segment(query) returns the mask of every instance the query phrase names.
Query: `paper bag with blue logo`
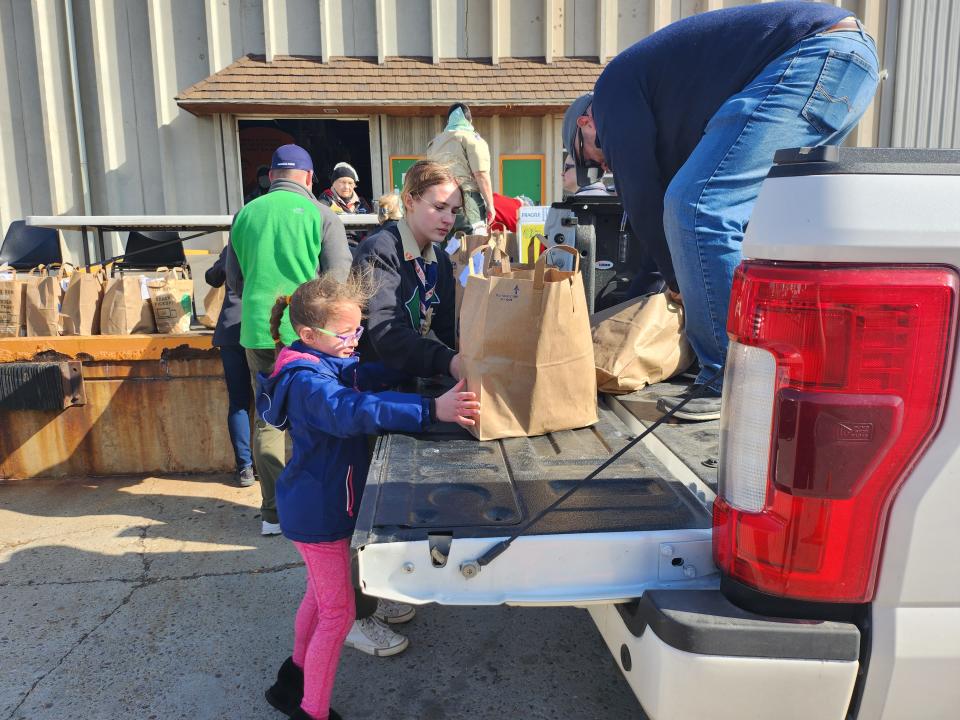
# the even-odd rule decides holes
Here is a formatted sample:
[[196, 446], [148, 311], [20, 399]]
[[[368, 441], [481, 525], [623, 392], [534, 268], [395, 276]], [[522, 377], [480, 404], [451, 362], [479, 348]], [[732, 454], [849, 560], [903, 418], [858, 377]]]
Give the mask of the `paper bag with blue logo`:
[[[460, 327], [460, 351], [468, 390], [477, 393], [483, 410], [471, 432], [480, 440], [537, 435], [592, 425], [597, 422], [597, 391], [593, 349], [586, 298], [576, 250], [560, 246], [540, 257], [533, 268], [515, 269], [506, 264], [487, 263], [485, 275], [471, 274], [465, 290]], [[546, 266], [547, 257], [555, 252], [571, 253], [576, 258], [572, 272]]]

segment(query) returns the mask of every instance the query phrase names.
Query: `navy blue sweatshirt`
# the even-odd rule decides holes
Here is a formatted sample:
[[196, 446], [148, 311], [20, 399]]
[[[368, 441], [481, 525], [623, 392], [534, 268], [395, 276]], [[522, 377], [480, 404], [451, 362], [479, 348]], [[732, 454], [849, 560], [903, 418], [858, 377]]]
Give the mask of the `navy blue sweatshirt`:
[[371, 268], [377, 290], [367, 306], [366, 331], [360, 341], [359, 352], [364, 361], [379, 361], [389, 368], [413, 377], [426, 377], [449, 374], [450, 364], [456, 352], [452, 348], [455, 343], [455, 281], [450, 260], [446, 253], [436, 248], [435, 253], [438, 270], [436, 291], [439, 302], [434, 307], [432, 329], [437, 338], [422, 336], [415, 325], [408, 308], [417, 298], [418, 279], [412, 262], [406, 258], [398, 224], [388, 224], [366, 238], [360, 245], [353, 263], [354, 268]]
[[828, 29], [852, 13], [838, 7], [805, 2], [778, 2], [719, 10], [696, 15], [670, 25], [631, 46], [611, 60], [595, 83], [593, 109], [599, 144], [616, 179], [617, 189], [637, 237], [646, 243], [671, 286], [677, 289], [663, 228], [663, 200], [667, 186], [698, 144], [709, 120], [728, 98], [742, 90], [764, 67], [805, 38]]

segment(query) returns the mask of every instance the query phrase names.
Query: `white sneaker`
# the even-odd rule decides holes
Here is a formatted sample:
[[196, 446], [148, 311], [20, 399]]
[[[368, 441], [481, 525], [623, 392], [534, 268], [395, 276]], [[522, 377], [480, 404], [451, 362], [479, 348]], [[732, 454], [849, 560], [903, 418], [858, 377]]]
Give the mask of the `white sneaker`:
[[282, 531], [279, 523], [271, 523], [266, 521], [262, 521], [261, 531], [261, 535], [265, 536], [280, 535]]
[[410, 644], [407, 638], [393, 631], [385, 624], [373, 617], [356, 620], [344, 642], [344, 645], [378, 657], [389, 656], [403, 652]]
[[408, 622], [415, 616], [416, 612], [413, 606], [405, 603], [382, 599], [378, 599], [378, 605], [373, 617], [384, 623], [393, 624], [400, 624]]

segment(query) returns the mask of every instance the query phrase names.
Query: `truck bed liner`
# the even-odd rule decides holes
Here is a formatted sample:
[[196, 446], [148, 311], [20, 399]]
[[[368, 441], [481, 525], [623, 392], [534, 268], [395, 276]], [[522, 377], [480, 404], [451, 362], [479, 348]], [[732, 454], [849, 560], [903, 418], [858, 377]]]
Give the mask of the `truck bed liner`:
[[[653, 431], [652, 435], [656, 437], [696, 475], [716, 493], [717, 487], [717, 465], [719, 453], [719, 420], [703, 422], [668, 421]], [[678, 377], [672, 381], [652, 385], [633, 393], [616, 397], [616, 401], [629, 411], [644, 427], [648, 427], [663, 415], [656, 408], [658, 398], [665, 395], [678, 395], [689, 386], [690, 382]]]
[[[480, 443], [455, 425], [440, 425], [426, 434], [385, 434], [378, 439], [358, 519], [354, 545], [422, 540], [435, 533], [474, 538], [502, 537], [518, 529], [633, 438], [626, 426], [609, 410], [601, 406], [599, 423], [592, 427], [531, 438], [513, 438]], [[711, 527], [707, 510], [683, 484], [672, 480], [663, 465], [641, 443], [541, 520], [530, 531], [537, 535], [638, 530], [664, 530]]]

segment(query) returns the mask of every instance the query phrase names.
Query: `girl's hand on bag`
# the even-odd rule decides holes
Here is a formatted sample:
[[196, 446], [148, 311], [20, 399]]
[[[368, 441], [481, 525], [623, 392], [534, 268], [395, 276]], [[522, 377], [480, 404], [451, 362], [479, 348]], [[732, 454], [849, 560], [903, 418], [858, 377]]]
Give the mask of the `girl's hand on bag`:
[[462, 390], [465, 386], [465, 380], [460, 380], [453, 388], [435, 400], [437, 420], [447, 422], [454, 422], [464, 427], [476, 425], [472, 418], [479, 416], [481, 404], [477, 401], [475, 393]]

